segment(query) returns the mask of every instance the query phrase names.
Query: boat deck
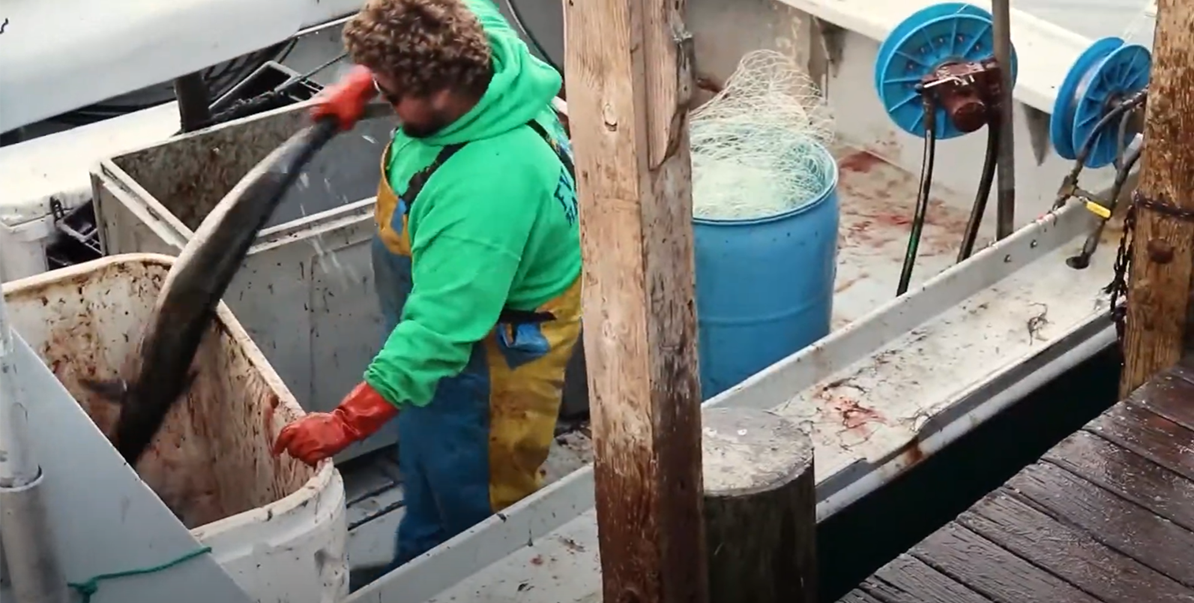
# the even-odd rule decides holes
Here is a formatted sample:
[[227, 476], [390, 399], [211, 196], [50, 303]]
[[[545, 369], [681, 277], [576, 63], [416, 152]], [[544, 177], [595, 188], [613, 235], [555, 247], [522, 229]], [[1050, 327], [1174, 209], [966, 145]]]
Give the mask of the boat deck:
[[[1105, 283], [1115, 247], [1103, 244], [1088, 270], [1071, 270], [1063, 262], [1080, 245], [1087, 228], [1080, 206], [1044, 220], [1001, 248], [975, 257], [972, 265], [936, 282], [921, 301], [939, 305], [936, 309], [888, 307], [829, 337], [753, 383], [750, 399], [731, 395], [715, 402], [727, 405], [766, 405], [801, 422], [811, 432], [816, 449], [818, 517], [822, 520], [892, 479], [1052, 377], [1046, 368], [1068, 353], [1075, 363], [1114, 340], [1099, 289]], [[550, 486], [546, 491], [471, 530], [448, 545], [367, 587], [351, 600], [373, 603], [389, 600], [468, 603], [578, 603], [599, 600], [600, 574], [591, 469], [585, 468]], [[1044, 248], [1038, 260], [1011, 269], [1007, 259], [1030, 248]], [[970, 295], [940, 290], [971, 278], [994, 281], [985, 288], [970, 282]], [[350, 541], [350, 561], [366, 564], [366, 554]], [[553, 456], [584, 461], [560, 445]], [[392, 548], [391, 530], [383, 535]]]
[[[351, 566], [355, 568], [369, 568], [386, 564], [393, 557], [395, 530], [405, 511], [401, 475], [398, 469], [396, 452], [392, 446], [349, 462], [341, 471], [345, 481], [348, 528], [349, 532], [348, 555]], [[560, 425], [555, 443], [543, 468], [545, 483], [553, 483], [568, 474], [592, 462], [592, 448], [585, 423], [575, 422]]]
[[[840, 165], [839, 200], [841, 208], [838, 261], [832, 328], [836, 330], [863, 317], [895, 296], [916, 197], [918, 177], [868, 152], [838, 143], [832, 149]], [[401, 516], [401, 482], [392, 451], [381, 451], [343, 470], [349, 490], [350, 556], [354, 566], [380, 564], [392, 553], [393, 528]], [[912, 282], [914, 287], [952, 265], [967, 221], [970, 199], [941, 187], [935, 187], [928, 212]], [[585, 429], [564, 427], [545, 469], [548, 483], [591, 462], [591, 447]], [[976, 249], [990, 241], [993, 228], [990, 219], [980, 235]]]
[[1194, 409], [1194, 361], [1189, 360], [1160, 375], [1065, 440], [953, 521], [883, 568], [838, 603], [1140, 603], [1194, 601]]
[[[822, 520], [902, 473], [1049, 378], [1043, 368], [1069, 353], [1072, 365], [1106, 345], [1112, 336], [1102, 288], [1109, 279], [1119, 229], [1109, 226], [1088, 270], [1070, 270], [1064, 261], [1079, 248], [1091, 224], [1080, 206], [1043, 217], [998, 250], [977, 254], [967, 268], [925, 283], [952, 265], [969, 210], [970, 198], [936, 187], [909, 295], [892, 304], [916, 195], [917, 177], [868, 153], [839, 144], [841, 222], [833, 334], [781, 366], [772, 367], [747, 395], [730, 392], [720, 403], [771, 408], [808, 428], [817, 450], [818, 516]], [[561, 482], [545, 499], [518, 508], [500, 522], [475, 527], [468, 550], [466, 562], [442, 560], [444, 569], [418, 571], [411, 601], [562, 603], [589, 599], [599, 586], [591, 470]], [[383, 462], [358, 462], [345, 470], [351, 524], [348, 557], [355, 569], [384, 563], [392, 557], [394, 529], [402, 513], [400, 479], [392, 463], [393, 453], [382, 452]], [[545, 468], [549, 483], [591, 463], [590, 441], [583, 429], [562, 433]], [[991, 239], [986, 228], [979, 238], [979, 249]], [[514, 526], [538, 526], [523, 532], [516, 534]]]
[[[1109, 277], [1119, 230], [1110, 226], [1088, 270], [1070, 270], [1064, 261], [1078, 249], [1090, 228], [1089, 215], [1079, 206], [1041, 218], [997, 249], [977, 254], [966, 268], [925, 283], [952, 265], [969, 210], [970, 198], [936, 187], [910, 293], [892, 305], [916, 196], [917, 177], [868, 153], [839, 144], [841, 223], [833, 334], [780, 365], [768, 369], [746, 393], [729, 392], [715, 403], [771, 408], [807, 427], [817, 449], [818, 517], [822, 520], [907, 470], [1048, 379], [1046, 367], [1071, 357], [1070, 367], [1109, 343], [1112, 336], [1102, 289]], [[470, 531], [468, 544], [456, 543], [453, 553], [409, 569], [410, 580], [387, 576], [412, 601], [563, 603], [590, 599], [600, 585], [591, 470], [574, 473], [540, 497]], [[390, 452], [379, 466], [362, 461], [344, 469], [350, 504], [349, 562], [357, 569], [387, 562], [392, 555], [394, 530], [401, 515], [401, 490]], [[575, 429], [561, 434], [545, 468], [549, 483], [592, 462], [587, 433]], [[979, 238], [980, 249], [991, 239], [986, 228]]]
[[[841, 209], [837, 271], [832, 326], [835, 330], [855, 321], [895, 297], [909, 235], [917, 192], [919, 175], [910, 173], [868, 152], [839, 143], [832, 149], [840, 167], [839, 193]], [[935, 185], [929, 205], [910, 290], [954, 264], [969, 215], [970, 197]], [[983, 223], [975, 250], [980, 249], [992, 239], [994, 228], [993, 219]]]

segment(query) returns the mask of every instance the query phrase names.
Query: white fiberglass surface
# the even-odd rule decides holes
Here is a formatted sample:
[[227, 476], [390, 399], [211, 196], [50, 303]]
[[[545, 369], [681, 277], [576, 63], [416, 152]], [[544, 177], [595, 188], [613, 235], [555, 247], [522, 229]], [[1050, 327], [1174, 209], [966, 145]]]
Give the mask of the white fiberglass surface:
[[1020, 10], [1093, 40], [1109, 36], [1121, 37], [1127, 41], [1151, 47], [1153, 37], [1154, 19], [1148, 14], [1149, 10], [1155, 11], [1155, 3], [1148, 0], [1012, 0], [1013, 8]]

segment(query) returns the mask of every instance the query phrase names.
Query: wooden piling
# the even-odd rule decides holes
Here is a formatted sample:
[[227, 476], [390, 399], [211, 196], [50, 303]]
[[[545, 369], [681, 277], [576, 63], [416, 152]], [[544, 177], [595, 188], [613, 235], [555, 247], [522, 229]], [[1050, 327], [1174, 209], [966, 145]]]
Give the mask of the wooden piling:
[[575, 153], [584, 268], [584, 344], [588, 370], [595, 455], [596, 504], [604, 599], [608, 603], [707, 602], [704, 538], [701, 517], [701, 447], [691, 217], [691, 172], [687, 134], [688, 112], [692, 87], [691, 40], [683, 28], [684, 0], [565, 1], [567, 94], [570, 126]]
[[814, 458], [812, 441], [793, 422], [767, 411], [748, 409], [712, 409], [703, 414], [704, 512], [707, 540], [710, 603], [817, 603], [816, 528]]
[[1144, 128], [1145, 142], [1138, 193], [1144, 204], [1137, 203], [1128, 290], [1124, 347], [1125, 363], [1120, 386], [1122, 398], [1147, 381], [1154, 373], [1172, 366], [1181, 358], [1187, 333], [1194, 259], [1194, 219], [1178, 214], [1194, 211], [1194, 126], [1194, 30], [1194, 3], [1183, 0], [1158, 0], [1152, 64]]

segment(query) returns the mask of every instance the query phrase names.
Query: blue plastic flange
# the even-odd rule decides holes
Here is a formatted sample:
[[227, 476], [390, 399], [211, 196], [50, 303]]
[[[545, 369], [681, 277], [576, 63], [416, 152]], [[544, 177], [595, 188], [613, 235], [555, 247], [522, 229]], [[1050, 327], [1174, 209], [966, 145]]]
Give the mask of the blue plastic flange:
[[1066, 160], [1075, 160], [1077, 152], [1073, 143], [1073, 126], [1076, 106], [1075, 97], [1080, 84], [1086, 75], [1113, 51], [1123, 45], [1123, 40], [1116, 37], [1108, 37], [1096, 41], [1082, 53], [1071, 67], [1057, 92], [1053, 109], [1050, 119], [1050, 139], [1057, 153]]
[[[964, 3], [943, 3], [924, 8], [914, 13], [900, 23], [885, 40], [881, 45], [877, 57], [883, 57], [893, 54], [897, 43], [910, 33], [917, 29], [918, 25], [928, 20], [955, 14], [965, 14], [984, 18], [990, 20], [991, 16], [988, 12], [979, 7]], [[883, 71], [879, 68], [880, 62], [877, 60], [874, 75], [876, 89], [882, 96], [882, 79]]]
[[[944, 63], [960, 61], [968, 62], [989, 58], [993, 53], [992, 17], [986, 10], [964, 3], [943, 3], [924, 8], [902, 21], [880, 47], [875, 66], [875, 86], [886, 112], [901, 129], [918, 136], [924, 136], [924, 111], [917, 85], [923, 77]], [[948, 139], [963, 135], [950, 121], [944, 108], [938, 108], [935, 118], [937, 139]], [[1013, 85], [1017, 78], [1018, 62], [1014, 48], [1011, 53], [1011, 74]]]
[[1113, 106], [1113, 102], [1143, 89], [1148, 83], [1151, 55], [1145, 47], [1126, 43], [1118, 37], [1107, 37], [1094, 42], [1074, 63], [1058, 90], [1050, 122], [1050, 136], [1052, 144], [1060, 156], [1069, 160], [1076, 159], [1078, 151], [1089, 137], [1094, 134], [1091, 150], [1084, 163], [1085, 167], [1096, 168], [1113, 163], [1117, 154], [1118, 124], [1095, 133], [1094, 128]]

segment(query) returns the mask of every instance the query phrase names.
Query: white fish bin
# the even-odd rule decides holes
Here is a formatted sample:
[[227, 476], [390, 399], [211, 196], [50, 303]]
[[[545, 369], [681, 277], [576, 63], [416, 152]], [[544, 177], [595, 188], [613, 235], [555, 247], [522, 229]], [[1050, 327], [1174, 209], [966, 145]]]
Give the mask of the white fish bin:
[[[383, 340], [382, 321], [372, 284], [371, 249], [374, 201], [380, 176], [380, 158], [394, 125], [390, 120], [369, 120], [332, 140], [309, 165], [278, 206], [223, 297], [302, 407], [309, 411], [329, 411], [358, 381]], [[177, 256], [210, 211], [259, 161], [309, 122], [306, 105], [296, 105], [165, 140], [103, 160], [91, 172], [101, 242], [106, 255], [143, 252]], [[396, 441], [396, 432], [389, 428], [336, 457], [342, 461]]]
[[[339, 474], [329, 462], [314, 470], [285, 455], [273, 457], [270, 446], [281, 427], [305, 413], [226, 305], [222, 304], [194, 360], [197, 377], [185, 397], [177, 402], [136, 469], [139, 475], [237, 582], [254, 600], [299, 603], [327, 603], [347, 595], [345, 490]], [[113, 378], [132, 361], [173, 258], [160, 255], [138, 254], [111, 257], [9, 283], [3, 287], [12, 326], [42, 359], [105, 435], [110, 436], [120, 408], [95, 397], [79, 383], [83, 378]]]

